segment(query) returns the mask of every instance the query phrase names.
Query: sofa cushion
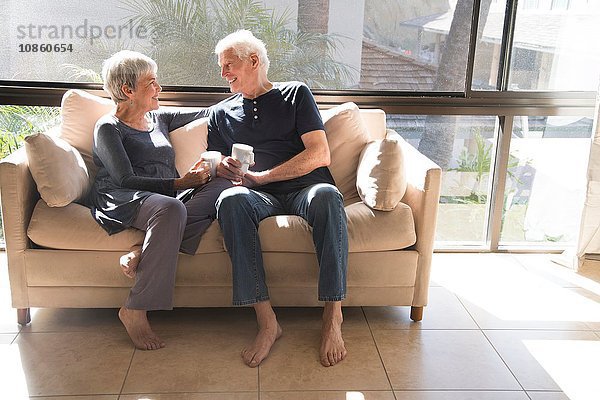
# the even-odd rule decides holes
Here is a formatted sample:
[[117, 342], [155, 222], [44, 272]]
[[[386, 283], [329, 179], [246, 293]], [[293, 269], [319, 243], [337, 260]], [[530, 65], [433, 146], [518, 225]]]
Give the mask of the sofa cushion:
[[196, 162], [204, 151], [206, 151], [208, 145], [207, 141], [208, 133], [208, 118], [202, 118], [193, 121], [184, 126], [170, 132], [170, 139], [175, 152], [175, 160], [176, 168], [180, 176], [183, 176]]
[[[361, 202], [357, 202], [346, 207], [346, 212], [348, 220], [349, 252], [359, 252], [397, 250], [403, 249], [412, 245], [416, 242], [415, 227], [411, 209], [404, 203], [398, 204], [395, 209], [389, 212], [384, 212], [371, 209]], [[297, 216], [272, 216], [260, 222], [259, 233], [263, 251], [310, 253], [315, 253], [312, 237], [311, 228], [305, 220]]]
[[390, 130], [388, 137], [367, 144], [361, 154], [357, 172], [356, 188], [360, 197], [366, 205], [375, 210], [388, 211], [393, 210], [401, 200], [406, 190], [407, 184], [404, 166], [404, 158], [400, 141], [404, 140], [398, 134]]
[[42, 133], [36, 133], [25, 138], [25, 147], [31, 173], [41, 197], [50, 207], [63, 207], [72, 202], [83, 198], [89, 190], [90, 185], [88, 171], [80, 153], [67, 142], [58, 137]]
[[356, 170], [361, 152], [366, 143], [370, 140], [370, 136], [363, 122], [357, 105], [353, 103], [346, 103], [327, 110], [321, 111], [331, 155], [331, 162], [329, 168], [335, 181], [337, 186], [344, 197], [345, 205], [360, 201], [356, 187]]
[[[108, 235], [93, 218], [89, 208], [79, 204], [73, 203], [61, 208], [50, 208], [41, 199], [36, 205], [27, 232], [28, 236], [36, 245], [47, 248], [72, 250], [123, 251], [129, 251], [133, 246], [143, 244], [144, 232], [133, 228], [128, 229], [113, 235]], [[204, 234], [196, 253], [211, 253], [224, 251], [223, 242], [218, 223], [215, 221]]]
[[134, 246], [142, 243], [144, 235], [142, 231], [135, 229], [128, 229], [119, 233], [109, 236], [92, 217], [90, 209], [74, 202], [63, 208], [50, 208], [41, 199], [35, 206], [27, 232], [29, 238], [36, 244], [42, 247], [57, 249], [79, 250], [128, 251]]
[[61, 137], [80, 152], [85, 162], [91, 177], [93, 178], [97, 170], [92, 158], [92, 150], [94, 129], [97, 121], [100, 117], [114, 110], [116, 106], [112, 100], [93, 95], [82, 90], [73, 89], [66, 92], [63, 96], [61, 106], [62, 125], [61, 126]]

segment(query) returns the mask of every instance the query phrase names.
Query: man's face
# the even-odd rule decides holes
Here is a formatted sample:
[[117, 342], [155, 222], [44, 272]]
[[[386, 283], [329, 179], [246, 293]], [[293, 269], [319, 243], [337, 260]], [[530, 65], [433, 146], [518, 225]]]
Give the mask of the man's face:
[[219, 55], [219, 59], [218, 63], [221, 68], [221, 75], [228, 83], [232, 93], [241, 93], [246, 97], [251, 97], [252, 93], [254, 93], [258, 80], [258, 68], [253, 65], [253, 60], [257, 59], [251, 56], [251, 58], [246, 60], [240, 59], [235, 53], [233, 49], [228, 49]]

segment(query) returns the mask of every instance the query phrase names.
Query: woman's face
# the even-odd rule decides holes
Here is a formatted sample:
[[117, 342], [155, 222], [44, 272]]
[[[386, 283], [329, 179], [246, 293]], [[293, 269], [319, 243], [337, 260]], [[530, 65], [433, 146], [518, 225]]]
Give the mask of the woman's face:
[[149, 111], [159, 109], [159, 95], [162, 90], [162, 88], [157, 80], [156, 73], [150, 72], [141, 76], [136, 83], [136, 89], [132, 91], [130, 98], [135, 106], [138, 107], [144, 111]]

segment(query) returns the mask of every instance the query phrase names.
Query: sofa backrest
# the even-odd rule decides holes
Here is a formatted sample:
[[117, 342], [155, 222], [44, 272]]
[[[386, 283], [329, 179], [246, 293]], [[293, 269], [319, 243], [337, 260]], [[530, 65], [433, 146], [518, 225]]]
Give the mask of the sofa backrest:
[[[353, 103], [345, 103], [321, 112], [331, 153], [331, 163], [329, 167], [338, 187], [344, 196], [346, 205], [360, 200], [356, 188], [356, 171], [361, 151], [369, 141], [385, 138], [386, 130], [385, 112], [378, 109], [361, 110]], [[114, 110], [115, 106], [111, 100], [96, 96], [84, 91], [75, 89], [67, 91], [64, 95], [61, 106], [62, 124], [59, 136], [80, 152], [87, 167], [92, 180], [97, 169], [93, 162], [92, 155], [93, 134], [96, 121], [102, 116]], [[171, 132], [171, 137], [176, 155], [176, 166], [180, 174], [185, 173], [207, 148], [207, 119], [203, 118]]]

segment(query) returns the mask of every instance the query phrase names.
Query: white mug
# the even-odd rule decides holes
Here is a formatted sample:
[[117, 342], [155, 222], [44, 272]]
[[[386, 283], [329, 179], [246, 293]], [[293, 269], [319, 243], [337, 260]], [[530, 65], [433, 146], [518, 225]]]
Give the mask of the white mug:
[[235, 143], [232, 147], [232, 158], [236, 159], [242, 163], [241, 170], [242, 168], [243, 173], [247, 173], [248, 169], [250, 165], [254, 164], [254, 158], [253, 147], [251, 146], [239, 143]]
[[221, 162], [221, 153], [218, 151], [206, 151], [201, 154], [201, 158], [210, 163], [210, 169], [211, 179], [216, 177], [218, 164]]

